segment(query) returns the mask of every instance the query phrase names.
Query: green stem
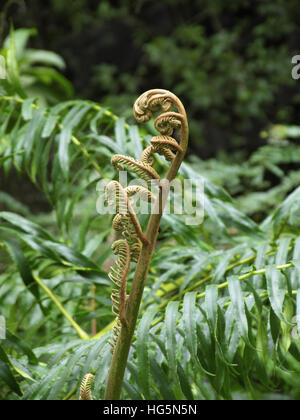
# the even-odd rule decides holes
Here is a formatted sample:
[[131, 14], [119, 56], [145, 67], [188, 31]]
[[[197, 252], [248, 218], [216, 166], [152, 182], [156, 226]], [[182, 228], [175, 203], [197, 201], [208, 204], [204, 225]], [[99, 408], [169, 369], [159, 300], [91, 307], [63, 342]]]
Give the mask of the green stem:
[[89, 335], [80, 327], [72, 317], [65, 309], [54, 294], [53, 293], [36, 274], [33, 273], [33, 277], [37, 283], [45, 292], [57, 307], [63, 315], [75, 329], [81, 339], [86, 340], [90, 339]]
[[76, 392], [78, 388], [77, 386], [71, 390], [63, 399], [64, 400], [70, 400], [72, 397]]

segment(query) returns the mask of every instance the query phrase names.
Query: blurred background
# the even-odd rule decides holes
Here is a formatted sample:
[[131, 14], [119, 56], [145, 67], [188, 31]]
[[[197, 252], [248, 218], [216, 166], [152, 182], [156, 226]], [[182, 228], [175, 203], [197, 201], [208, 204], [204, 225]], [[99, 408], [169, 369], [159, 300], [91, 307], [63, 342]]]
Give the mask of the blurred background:
[[261, 132], [273, 124], [296, 124], [300, 101], [300, 83], [291, 78], [291, 57], [300, 52], [300, 37], [298, 29], [300, 21], [299, 4], [297, 0], [265, 0], [261, 1], [233, 0], [227, 2], [220, 0], [166, 0], [162, 2], [143, 0], [75, 0], [71, 1], [51, 0], [24, 0], [2, 1], [1, 22], [1, 41], [8, 34], [10, 18], [16, 28], [35, 28], [38, 32], [28, 40], [30, 47], [54, 51], [62, 56], [66, 63], [64, 74], [74, 87], [76, 97], [94, 100], [112, 107], [117, 114], [130, 115], [130, 107], [137, 95], [145, 90], [158, 87], [171, 90], [182, 99], [188, 111], [191, 128], [191, 151], [203, 158], [218, 156], [224, 152], [233, 154], [239, 159], [246, 157], [262, 143]]

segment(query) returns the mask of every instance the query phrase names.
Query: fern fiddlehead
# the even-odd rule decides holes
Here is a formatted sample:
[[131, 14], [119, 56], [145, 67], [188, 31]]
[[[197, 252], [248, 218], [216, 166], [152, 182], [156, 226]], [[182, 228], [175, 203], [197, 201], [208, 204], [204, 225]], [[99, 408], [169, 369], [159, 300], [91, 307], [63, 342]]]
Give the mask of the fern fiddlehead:
[[[148, 189], [140, 186], [136, 186], [124, 188], [116, 181], [111, 181], [106, 188], [106, 198], [109, 204], [116, 206], [116, 214], [113, 220], [113, 228], [123, 236], [118, 240], [112, 244], [113, 252], [119, 256], [109, 275], [115, 286], [112, 292], [112, 309], [116, 317], [116, 326], [113, 331], [112, 345], [113, 349], [113, 355], [107, 381], [104, 399], [119, 399], [129, 351], [137, 319], [140, 304], [152, 254], [155, 244], [164, 205], [163, 198], [163, 189], [166, 181], [170, 182], [175, 178], [186, 151], [188, 139], [188, 125], [185, 110], [180, 100], [171, 92], [160, 89], [155, 89], [143, 93], [135, 103], [133, 109], [136, 120], [141, 123], [147, 122], [153, 117], [153, 113], [163, 111], [156, 118], [154, 124], [159, 134], [151, 139], [150, 144], [142, 153], [140, 160], [121, 155], [113, 155], [111, 162], [113, 167], [117, 170], [129, 170], [146, 182]], [[137, 193], [142, 200], [150, 202], [154, 201], [157, 211], [152, 212], [145, 234], [142, 230], [138, 219], [133, 209], [132, 200]], [[155, 153], [162, 155], [171, 165], [162, 181], [153, 167]], [[127, 298], [127, 279], [131, 262], [137, 263], [129, 296]], [[153, 179], [159, 185], [158, 192], [155, 197], [150, 190]]]
[[[106, 196], [107, 200], [110, 205], [115, 204], [117, 213], [113, 221], [113, 225], [114, 229], [122, 234], [125, 239], [114, 243], [113, 248], [115, 253], [119, 254], [119, 258], [116, 263], [116, 266], [111, 269], [109, 276], [117, 287], [111, 295], [113, 312], [116, 316], [116, 325], [113, 329], [113, 338], [112, 345], [114, 349], [122, 326], [127, 327], [126, 312], [126, 294], [120, 293], [125, 284], [131, 261], [137, 262], [141, 251], [141, 244], [147, 244], [147, 240], [142, 231], [138, 220], [131, 205], [130, 197], [138, 193], [142, 200], [152, 201], [154, 197], [151, 191], [139, 186], [123, 188], [117, 181], [111, 181], [106, 188]], [[119, 155], [114, 155], [111, 160], [112, 166], [118, 170], [130, 170], [147, 183], [150, 188], [152, 180], [161, 181], [159, 176], [153, 167], [154, 163], [154, 159], [153, 155], [157, 153], [165, 157], [168, 162], [174, 162], [176, 153], [183, 154], [183, 148], [171, 135], [174, 129], [181, 127], [182, 115], [175, 112], [167, 112], [156, 118], [155, 125], [161, 135], [153, 137], [150, 142], [152, 144], [144, 150], [139, 160], [127, 156]], [[138, 100], [134, 108], [135, 116], [138, 121], [144, 121], [151, 117], [153, 112], [161, 108], [167, 111], [175, 104], [165, 91], [149, 97], [147, 93], [141, 96]]]
[[80, 393], [79, 400], [93, 400], [91, 389], [93, 383], [94, 377], [94, 375], [89, 373], [87, 374], [86, 374], [82, 380], [80, 387]]
[[114, 266], [110, 269], [109, 277], [114, 284], [115, 284], [116, 288], [113, 288], [111, 296], [112, 302], [112, 310], [116, 317], [116, 324], [113, 328], [112, 340], [111, 345], [113, 350], [119, 334], [120, 330], [122, 326], [127, 326], [126, 311], [126, 307], [127, 293], [126, 295], [127, 277], [130, 266], [130, 248], [128, 242], [125, 240], [118, 240], [113, 243], [112, 247], [115, 254], [119, 256], [119, 257]]
[[[122, 199], [125, 204], [124, 214], [117, 213], [113, 222], [114, 228], [122, 233], [131, 250], [130, 255], [131, 261], [137, 261], [136, 267], [130, 293], [126, 302], [125, 308], [126, 324], [119, 329], [107, 381], [104, 399], [119, 399], [126, 365], [131, 342], [134, 332], [140, 304], [152, 254], [155, 244], [164, 205], [163, 198], [163, 188], [167, 181], [171, 182], [175, 178], [186, 151], [188, 140], [188, 125], [185, 110], [180, 100], [171, 92], [160, 89], [153, 89], [142, 94], [135, 103], [133, 109], [136, 120], [141, 123], [147, 122], [153, 117], [153, 113], [161, 111], [161, 114], [156, 117], [154, 125], [159, 134], [151, 139], [150, 144], [143, 152], [139, 160], [130, 157], [119, 155], [112, 156], [112, 166], [118, 170], [128, 169], [147, 182], [148, 189], [140, 187], [129, 187], [123, 190], [124, 194]], [[144, 234], [141, 230], [136, 215], [132, 213], [131, 198], [138, 193], [142, 199], [150, 202], [153, 200], [157, 211], [153, 211]], [[162, 155], [171, 165], [162, 181], [154, 168], [154, 153]], [[154, 197], [149, 188], [153, 179], [159, 186], [157, 195]], [[139, 240], [139, 244], [135, 239], [134, 244], [130, 243], [132, 235]], [[117, 207], [122, 208], [118, 203]]]
[[154, 170], [150, 164], [140, 161], [131, 157], [120, 155], [113, 155], [111, 162], [113, 167], [117, 170], [123, 170], [127, 169], [135, 173], [139, 177], [145, 181], [150, 188], [151, 185], [151, 180], [155, 179], [160, 180], [159, 176], [155, 170]]
[[112, 340], [110, 343], [113, 351], [122, 327], [127, 327], [126, 310], [126, 304], [127, 296], [126, 292], [127, 278], [131, 262], [137, 262], [141, 248], [141, 244], [145, 239], [138, 220], [132, 209], [128, 193], [117, 181], [111, 181], [106, 188], [106, 198], [109, 205], [115, 204], [117, 213], [113, 220], [113, 226], [116, 231], [121, 233], [124, 239], [118, 240], [113, 243], [112, 247], [114, 254], [118, 255], [118, 258], [114, 265], [109, 272], [109, 277], [116, 287], [112, 291], [111, 297], [112, 301], [112, 311], [116, 317], [116, 323], [112, 331]]
[[126, 303], [127, 297], [126, 290], [127, 278], [131, 262], [137, 262], [140, 254], [142, 243], [147, 241], [143, 234], [138, 220], [131, 205], [130, 198], [137, 193], [143, 200], [150, 201], [152, 198], [151, 192], [141, 186], [132, 186], [125, 189], [116, 181], [111, 181], [106, 188], [106, 198], [109, 205], [115, 204], [117, 213], [113, 220], [113, 227], [117, 232], [121, 233], [124, 239], [115, 241], [112, 245], [113, 252], [119, 257], [110, 271], [108, 275], [116, 287], [112, 291], [111, 297], [112, 301], [112, 311], [116, 316], [116, 324], [113, 328], [111, 346], [113, 351], [119, 335], [121, 328], [127, 326], [126, 311]]

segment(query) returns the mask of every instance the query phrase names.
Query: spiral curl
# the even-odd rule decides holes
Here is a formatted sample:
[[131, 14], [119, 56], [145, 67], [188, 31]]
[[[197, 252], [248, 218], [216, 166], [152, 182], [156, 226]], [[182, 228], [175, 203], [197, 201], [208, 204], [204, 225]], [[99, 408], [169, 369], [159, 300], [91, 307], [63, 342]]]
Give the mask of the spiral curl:
[[[160, 115], [156, 117], [154, 124], [160, 135], [153, 137], [150, 141], [151, 145], [145, 148], [141, 156], [140, 160], [118, 154], [112, 157], [111, 164], [117, 170], [129, 170], [146, 182], [149, 189], [139, 186], [123, 188], [117, 181], [111, 181], [106, 188], [106, 196], [108, 203], [116, 205], [116, 215], [113, 220], [113, 228], [125, 238], [114, 242], [112, 246], [113, 250], [119, 257], [109, 273], [110, 278], [116, 287], [112, 292], [112, 310], [116, 317], [116, 325], [113, 329], [112, 342], [112, 351], [114, 351], [121, 329], [128, 326], [126, 315], [126, 305], [127, 297], [126, 292], [127, 278], [130, 268], [130, 263], [138, 261], [143, 246], [147, 246], [149, 242], [143, 233], [139, 222], [132, 206], [133, 196], [137, 194], [142, 200], [150, 202], [157, 199], [151, 192], [151, 181], [155, 180], [162, 185], [160, 177], [153, 167], [154, 163], [154, 153], [158, 153], [172, 164], [167, 175], [167, 179], [171, 180], [176, 173], [186, 151], [188, 131], [186, 115], [183, 105], [175, 95], [166, 90], [156, 89], [144, 93], [136, 101], [133, 108], [136, 120], [141, 123], [149, 121], [155, 112], [162, 111]], [[180, 144], [172, 135], [175, 130], [180, 130]]]
[[148, 187], [151, 188], [151, 180], [155, 179], [159, 180], [160, 178], [156, 171], [152, 167], [151, 165], [145, 162], [140, 161], [131, 157], [120, 155], [114, 155], [111, 160], [112, 166], [117, 170], [122, 171], [126, 169], [130, 170], [134, 173], [140, 178], [147, 182]]
[[86, 374], [82, 380], [80, 387], [80, 393], [79, 400], [93, 400], [91, 389], [93, 383], [94, 377], [94, 375], [89, 373], [87, 374]]
[[127, 325], [126, 312], [126, 304], [127, 296], [126, 292], [127, 282], [127, 278], [130, 266], [130, 250], [128, 242], [125, 240], [118, 240], [113, 243], [112, 247], [114, 254], [118, 255], [118, 258], [114, 266], [110, 269], [109, 277], [116, 287], [113, 288], [111, 296], [112, 302], [112, 311], [116, 317], [116, 324], [113, 328], [111, 345], [113, 350], [115, 346], [122, 325]]
[[[116, 231], [121, 233], [124, 239], [115, 241], [112, 245], [113, 252], [119, 257], [110, 271], [109, 277], [116, 287], [112, 291], [111, 297], [112, 301], [112, 311], [116, 317], [116, 323], [113, 329], [110, 343], [113, 351], [119, 335], [122, 326], [127, 326], [126, 313], [126, 298], [127, 300], [126, 290], [127, 278], [130, 267], [130, 262], [137, 262], [141, 251], [141, 244], [146, 241], [138, 220], [132, 208], [127, 191], [116, 181], [111, 181], [106, 187], [106, 199], [109, 205], [115, 204], [117, 213], [113, 220], [113, 226]], [[134, 192], [129, 190], [131, 196]]]

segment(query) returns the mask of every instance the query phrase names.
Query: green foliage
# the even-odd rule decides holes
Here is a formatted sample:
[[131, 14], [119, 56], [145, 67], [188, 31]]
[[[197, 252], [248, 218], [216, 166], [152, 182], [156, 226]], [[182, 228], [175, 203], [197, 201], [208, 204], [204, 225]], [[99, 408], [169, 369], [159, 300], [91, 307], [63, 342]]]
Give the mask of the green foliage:
[[[19, 29], [15, 31], [11, 28], [10, 34], [4, 41], [3, 46], [0, 50], [0, 55], [4, 56], [7, 66], [7, 75], [10, 83], [2, 81], [8, 94], [18, 93], [22, 98], [31, 97], [37, 98], [43, 105], [56, 103], [58, 100], [62, 100], [71, 97], [73, 93], [73, 88], [70, 82], [59, 72], [65, 69], [65, 63], [61, 56], [53, 52], [42, 50], [27, 48], [27, 44], [30, 37], [37, 34], [36, 29]], [[31, 108], [29, 104], [27, 108], [29, 113]]]
[[[202, 226], [188, 226], [179, 215], [164, 215], [144, 294], [138, 325], [129, 357], [122, 394], [123, 399], [300, 399], [300, 341], [300, 265], [299, 216], [300, 194], [297, 169], [285, 171], [285, 165], [299, 162], [298, 127], [277, 126], [266, 136], [273, 141], [257, 150], [248, 161], [234, 166], [231, 161], [202, 161], [194, 159], [182, 165], [180, 176], [191, 179], [205, 177], [205, 218]], [[95, 375], [94, 398], [102, 398], [111, 357], [109, 339], [113, 317], [110, 298], [112, 285], [106, 271], [111, 262], [111, 216], [96, 213], [97, 187], [98, 180], [117, 176], [110, 166], [110, 157], [116, 153], [135, 156], [148, 141], [150, 132], [128, 124], [108, 109], [92, 101], [72, 100], [51, 105], [25, 93], [22, 76], [24, 70], [16, 60], [9, 70], [10, 77], [1, 83], [0, 110], [0, 167], [7, 183], [14, 174], [20, 177], [19, 186], [29, 181], [46, 197], [52, 211], [35, 215], [14, 198], [4, 194], [6, 211], [0, 211], [0, 290], [1, 314], [6, 318], [7, 338], [0, 341], [0, 399], [70, 399], [78, 397], [80, 381], [88, 371]], [[279, 179], [275, 188], [266, 177], [271, 172]], [[156, 166], [163, 171], [164, 161], [157, 158]], [[261, 201], [254, 196], [259, 192], [264, 196]], [[98, 333], [93, 337], [93, 320]]]

